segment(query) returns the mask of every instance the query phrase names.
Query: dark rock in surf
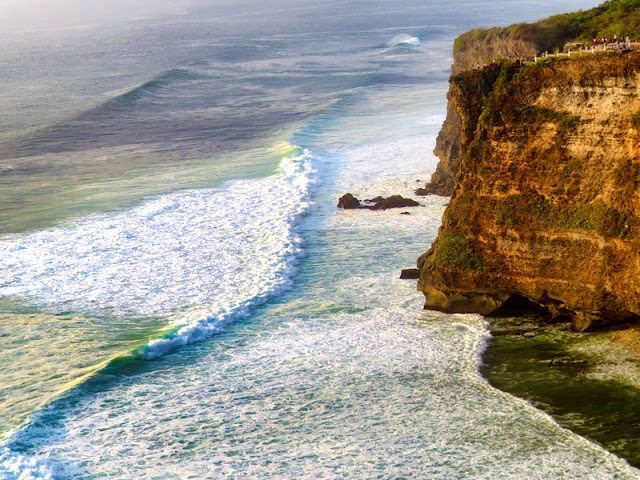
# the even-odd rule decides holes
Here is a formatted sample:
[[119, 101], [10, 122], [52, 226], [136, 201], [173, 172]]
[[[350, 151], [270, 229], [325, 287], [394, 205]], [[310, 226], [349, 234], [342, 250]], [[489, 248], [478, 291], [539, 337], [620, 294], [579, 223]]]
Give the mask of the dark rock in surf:
[[428, 183], [423, 187], [418, 188], [415, 190], [415, 194], [419, 196], [424, 196], [433, 194], [440, 195], [438, 188], [433, 184], [432, 183]]
[[386, 198], [378, 197], [370, 201], [376, 203], [373, 205], [363, 207], [368, 208], [374, 210], [384, 210], [394, 208], [399, 208], [419, 206], [419, 202], [412, 199], [403, 197], [399, 195], [393, 195]]
[[420, 270], [416, 268], [411, 268], [409, 269], [405, 269], [401, 270], [400, 280], [401, 279], [419, 279], [420, 277]]
[[350, 193], [347, 193], [340, 198], [337, 207], [345, 209], [357, 209], [360, 205], [360, 201], [356, 198]]
[[[357, 208], [375, 210], [384, 210], [394, 208], [399, 208], [419, 206], [420, 204], [416, 201], [412, 199], [403, 197], [399, 195], [393, 195], [385, 198], [381, 196], [364, 200], [365, 205], [362, 205], [359, 200], [350, 193], [347, 193], [340, 198], [337, 207], [345, 209], [355, 209]], [[403, 212], [403, 214], [410, 214], [407, 212]]]

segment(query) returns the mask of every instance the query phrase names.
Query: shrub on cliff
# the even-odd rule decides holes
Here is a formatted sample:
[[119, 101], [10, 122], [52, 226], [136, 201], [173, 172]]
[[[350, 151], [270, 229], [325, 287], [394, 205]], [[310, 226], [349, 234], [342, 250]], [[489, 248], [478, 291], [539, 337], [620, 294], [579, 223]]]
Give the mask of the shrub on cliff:
[[434, 257], [436, 263], [440, 263], [451, 267], [465, 269], [483, 269], [482, 261], [475, 255], [471, 243], [465, 238], [459, 235], [451, 235], [440, 238], [435, 248]]
[[457, 71], [474, 66], [477, 63], [487, 62], [494, 58], [529, 59], [539, 53], [556, 49], [563, 49], [564, 45], [570, 42], [590, 44], [594, 38], [612, 38], [616, 34], [620, 39], [628, 35], [633, 39], [640, 39], [640, 0], [611, 0], [589, 10], [557, 15], [530, 24], [524, 23], [514, 24], [507, 27], [496, 27], [489, 29], [474, 29], [459, 36], [454, 42], [454, 58]]
[[553, 205], [543, 196], [510, 195], [504, 198], [501, 207], [496, 216], [496, 223], [511, 227], [518, 225], [534, 225], [537, 221], [538, 227], [547, 228], [556, 228], [577, 229], [595, 231], [606, 237], [635, 238], [635, 231], [640, 223], [633, 213], [629, 209], [619, 210], [598, 200], [592, 203], [583, 205]]

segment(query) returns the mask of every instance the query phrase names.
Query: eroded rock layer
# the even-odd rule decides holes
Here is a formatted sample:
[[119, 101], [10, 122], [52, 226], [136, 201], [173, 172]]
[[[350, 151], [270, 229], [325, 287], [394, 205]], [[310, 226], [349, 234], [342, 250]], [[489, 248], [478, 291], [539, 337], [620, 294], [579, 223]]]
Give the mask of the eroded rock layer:
[[456, 153], [455, 164], [441, 166], [456, 176], [453, 197], [445, 213], [437, 241], [417, 262], [422, 274], [418, 287], [426, 296], [425, 308], [454, 312], [493, 313], [508, 300], [530, 301], [547, 309], [553, 317], [567, 317], [576, 329], [633, 319], [640, 314], [640, 53], [586, 56], [521, 67], [504, 63], [500, 69], [464, 72], [451, 78], [449, 114], [437, 147]]

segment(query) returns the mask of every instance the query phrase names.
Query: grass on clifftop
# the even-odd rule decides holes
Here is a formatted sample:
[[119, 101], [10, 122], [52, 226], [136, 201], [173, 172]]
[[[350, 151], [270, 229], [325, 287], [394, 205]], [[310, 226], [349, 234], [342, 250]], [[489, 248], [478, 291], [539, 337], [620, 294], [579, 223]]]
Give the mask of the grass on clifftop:
[[[589, 10], [555, 15], [531, 24], [526, 23], [514, 24], [507, 27], [496, 27], [489, 29], [474, 29], [459, 36], [454, 42], [454, 52], [456, 56], [464, 55], [468, 64], [470, 60], [483, 62], [493, 58], [508, 57], [516, 58], [525, 55], [525, 45], [535, 49], [538, 53], [563, 48], [566, 43], [573, 42], [590, 44], [594, 38], [606, 37], [612, 39], [614, 35], [623, 38], [628, 35], [633, 39], [640, 39], [640, 0], [611, 0]], [[535, 53], [529, 52], [531, 56]]]

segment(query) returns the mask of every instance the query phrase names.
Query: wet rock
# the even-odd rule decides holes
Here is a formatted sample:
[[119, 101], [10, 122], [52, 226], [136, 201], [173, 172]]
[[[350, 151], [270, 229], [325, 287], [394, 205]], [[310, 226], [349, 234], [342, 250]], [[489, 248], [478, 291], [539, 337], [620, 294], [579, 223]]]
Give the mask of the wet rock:
[[384, 210], [394, 208], [401, 208], [419, 206], [420, 204], [416, 201], [412, 199], [403, 197], [400, 195], [393, 195], [385, 198], [381, 196], [364, 200], [365, 205], [362, 205], [358, 199], [354, 197], [351, 193], [347, 193], [340, 198], [338, 204], [338, 208], [349, 209], [363, 208], [373, 210]]
[[371, 203], [374, 203], [374, 205], [368, 205], [364, 207], [374, 210], [384, 210], [394, 208], [399, 208], [419, 206], [419, 202], [412, 199], [403, 197], [400, 195], [393, 195], [387, 198], [377, 197], [373, 199], [367, 201]]
[[431, 183], [427, 183], [424, 187], [417, 188], [414, 193], [419, 196], [424, 196], [434, 194], [439, 194], [436, 192], [440, 191]]
[[341, 197], [337, 205], [338, 208], [349, 209], [357, 209], [360, 205], [360, 201], [356, 198], [350, 193], [347, 193]]
[[416, 268], [411, 268], [409, 269], [405, 269], [401, 270], [400, 280], [401, 279], [419, 279], [420, 275], [420, 270]]

